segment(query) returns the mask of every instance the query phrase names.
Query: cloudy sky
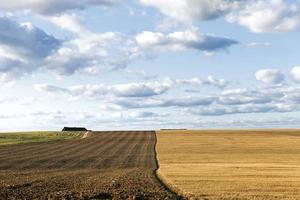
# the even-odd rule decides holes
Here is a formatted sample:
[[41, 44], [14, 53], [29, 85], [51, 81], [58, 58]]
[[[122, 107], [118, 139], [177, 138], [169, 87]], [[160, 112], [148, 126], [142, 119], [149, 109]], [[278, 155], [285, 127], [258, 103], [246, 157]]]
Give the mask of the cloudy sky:
[[91, 129], [143, 129], [166, 128], [202, 128], [275, 127], [300, 127], [300, 36], [300, 0], [100, 0], [1, 0], [0, 5], [0, 131], [27, 130], [57, 130], [64, 126], [85, 126]]

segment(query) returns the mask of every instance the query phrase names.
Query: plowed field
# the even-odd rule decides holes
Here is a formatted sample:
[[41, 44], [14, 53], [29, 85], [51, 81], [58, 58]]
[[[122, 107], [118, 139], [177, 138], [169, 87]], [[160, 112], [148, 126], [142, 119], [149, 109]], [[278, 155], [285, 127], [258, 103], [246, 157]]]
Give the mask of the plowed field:
[[150, 131], [138, 132], [96, 132], [89, 138], [66, 141], [0, 146], [0, 199], [176, 199], [177, 197], [164, 188], [157, 179], [154, 172], [157, 168], [155, 148], [156, 139], [155, 132]]

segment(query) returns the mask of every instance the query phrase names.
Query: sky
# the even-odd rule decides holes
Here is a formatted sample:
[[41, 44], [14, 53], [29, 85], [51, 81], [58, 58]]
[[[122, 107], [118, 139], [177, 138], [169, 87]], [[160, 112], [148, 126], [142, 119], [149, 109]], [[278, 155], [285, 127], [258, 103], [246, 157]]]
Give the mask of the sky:
[[300, 0], [129, 0], [125, 1], [115, 0], [1, 0], [0, 5], [0, 132], [8, 131], [39, 130], [58, 130], [65, 126], [82, 126], [95, 130], [149, 129], [172, 128], [206, 129], [213, 128], [263, 128], [278, 127], [300, 128], [300, 118]]

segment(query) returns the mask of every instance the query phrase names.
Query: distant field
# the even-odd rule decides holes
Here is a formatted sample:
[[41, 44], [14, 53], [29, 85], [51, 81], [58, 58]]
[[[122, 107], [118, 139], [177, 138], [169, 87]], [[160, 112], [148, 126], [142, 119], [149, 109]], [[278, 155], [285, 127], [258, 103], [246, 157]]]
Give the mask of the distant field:
[[216, 131], [159, 131], [157, 134], [158, 140], [157, 149], [160, 166], [160, 175], [165, 182], [178, 192], [191, 197], [196, 197], [199, 199], [300, 199], [300, 130], [264, 130]]
[[13, 132], [9, 133], [0, 133], [0, 145], [19, 144], [23, 143], [42, 142], [56, 141], [70, 139], [78, 138], [80, 137], [82, 133], [80, 132]]

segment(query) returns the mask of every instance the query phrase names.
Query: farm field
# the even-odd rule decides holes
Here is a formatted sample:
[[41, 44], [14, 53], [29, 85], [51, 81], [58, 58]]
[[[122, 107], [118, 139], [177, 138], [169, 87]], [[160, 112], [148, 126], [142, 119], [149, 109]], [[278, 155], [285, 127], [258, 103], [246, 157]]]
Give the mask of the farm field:
[[39, 143], [33, 143], [13, 145], [6, 145], [0, 146], [0, 199], [176, 199], [177, 197], [163, 187], [156, 177], [154, 171], [157, 167], [155, 148], [156, 138], [154, 131], [148, 131], [136, 132], [132, 131], [130, 132], [94, 132], [89, 138], [62, 141]]
[[41, 132], [24, 132], [4, 133], [0, 133], [0, 145], [23, 144], [22, 143], [44, 142], [47, 142], [64, 140], [80, 138], [80, 136], [83, 134], [80, 132], [45, 132], [39, 131]]
[[161, 131], [157, 132], [158, 142], [157, 146], [158, 158], [160, 164], [159, 173], [160, 177], [171, 187], [179, 193], [191, 198], [204, 199], [300, 199], [300, 130], [229, 130], [225, 131], [215, 130], [210, 131]]

